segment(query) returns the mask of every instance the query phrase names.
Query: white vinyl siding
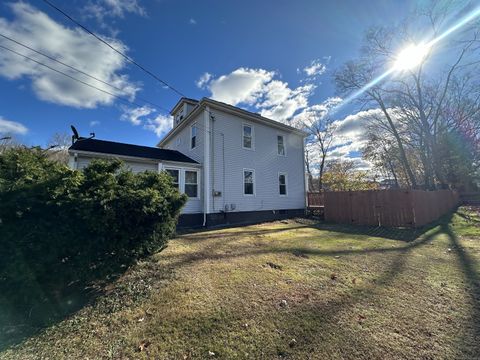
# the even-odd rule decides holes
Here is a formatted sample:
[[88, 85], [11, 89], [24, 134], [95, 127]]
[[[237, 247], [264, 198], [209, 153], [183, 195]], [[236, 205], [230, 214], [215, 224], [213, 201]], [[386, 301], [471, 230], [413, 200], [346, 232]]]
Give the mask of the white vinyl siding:
[[[126, 167], [134, 173], [138, 173], [146, 171], [151, 171], [158, 172], [158, 162], [137, 161], [131, 160], [125, 160], [121, 159]], [[83, 155], [79, 155], [77, 159], [77, 169], [80, 170], [87, 166], [92, 160], [97, 159], [108, 159], [107, 157], [96, 157]], [[109, 158], [111, 159], [117, 157], [113, 156]]]
[[[258, 123], [253, 124], [254, 151], [248, 151], [242, 148], [243, 136], [243, 127], [246, 123], [244, 118], [225, 113], [217, 109], [210, 109], [215, 117], [211, 136], [212, 150], [210, 165], [210, 179], [212, 190], [222, 193], [220, 196], [211, 196], [211, 211], [217, 213], [221, 211], [253, 211], [295, 209], [303, 209], [305, 205], [305, 191], [303, 147], [303, 137], [298, 134], [285, 131], [266, 125]], [[254, 180], [254, 190], [255, 196], [248, 196], [244, 194], [244, 169], [255, 169]], [[288, 174], [287, 183], [287, 196], [279, 196], [278, 173]], [[277, 135], [283, 135], [287, 156], [278, 156]]]

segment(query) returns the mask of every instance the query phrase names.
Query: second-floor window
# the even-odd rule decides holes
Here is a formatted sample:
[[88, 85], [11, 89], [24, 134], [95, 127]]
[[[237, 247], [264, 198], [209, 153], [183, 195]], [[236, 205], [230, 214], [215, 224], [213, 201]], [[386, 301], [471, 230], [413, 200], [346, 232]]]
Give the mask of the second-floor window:
[[197, 133], [197, 129], [196, 124], [193, 124], [191, 127], [191, 149], [194, 149], [196, 146]]
[[278, 135], [277, 138], [277, 151], [278, 155], [286, 156], [285, 145], [284, 136], [280, 135]]
[[242, 139], [243, 143], [242, 144], [243, 148], [248, 149], [252, 149], [253, 147], [253, 140], [254, 142], [253, 135], [253, 128], [251, 125], [243, 124], [243, 130]]

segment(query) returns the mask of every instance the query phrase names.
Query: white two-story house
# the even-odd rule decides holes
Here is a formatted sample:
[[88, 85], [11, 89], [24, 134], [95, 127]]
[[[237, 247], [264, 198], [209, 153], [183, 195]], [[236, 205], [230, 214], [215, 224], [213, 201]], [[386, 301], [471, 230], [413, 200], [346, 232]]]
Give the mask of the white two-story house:
[[225, 224], [258, 222], [295, 216], [303, 214], [305, 209], [306, 188], [304, 162], [304, 132], [286, 125], [239, 108], [206, 98], [199, 101], [183, 97], [170, 112], [173, 117], [173, 128], [159, 143], [157, 148], [118, 143], [93, 139], [79, 139], [70, 148], [70, 165], [74, 168], [83, 168], [92, 158], [105, 157], [116, 157], [122, 159], [134, 171], [167, 171], [172, 177], [176, 186], [189, 197], [179, 221], [179, 226], [209, 226]]

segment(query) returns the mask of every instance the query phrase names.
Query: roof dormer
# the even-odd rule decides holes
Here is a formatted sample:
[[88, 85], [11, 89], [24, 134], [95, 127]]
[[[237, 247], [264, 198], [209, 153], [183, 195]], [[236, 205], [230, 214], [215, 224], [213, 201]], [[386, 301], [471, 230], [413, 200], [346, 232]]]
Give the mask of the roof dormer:
[[198, 101], [196, 100], [183, 97], [179, 101], [174, 107], [171, 112], [171, 114], [173, 117], [173, 126], [174, 128], [179, 125], [197, 105]]

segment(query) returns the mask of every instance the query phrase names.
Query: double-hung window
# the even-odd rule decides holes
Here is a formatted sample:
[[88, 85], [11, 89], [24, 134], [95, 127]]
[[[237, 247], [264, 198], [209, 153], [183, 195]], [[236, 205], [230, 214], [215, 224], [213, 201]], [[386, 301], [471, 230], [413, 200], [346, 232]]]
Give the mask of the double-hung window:
[[190, 171], [186, 170], [185, 173], [185, 193], [188, 197], [197, 198], [198, 196], [198, 172], [196, 171]]
[[277, 135], [277, 151], [278, 155], [286, 156], [285, 145], [285, 140], [283, 135]]
[[285, 173], [279, 173], [278, 177], [279, 193], [280, 196], [286, 196], [287, 194], [287, 174]]
[[196, 124], [193, 124], [191, 127], [191, 149], [193, 149], [196, 147], [197, 141], [196, 143], [197, 135], [197, 128]]
[[244, 149], [253, 149], [254, 145], [253, 128], [252, 126], [247, 124], [243, 124], [242, 131], [242, 145]]
[[172, 177], [172, 182], [175, 188], [180, 189], [179, 185], [180, 183], [180, 174], [179, 170], [175, 169], [166, 169], [167, 173]]
[[254, 195], [255, 178], [255, 174], [254, 170], [248, 169], [244, 169], [243, 173], [244, 187], [244, 195]]

